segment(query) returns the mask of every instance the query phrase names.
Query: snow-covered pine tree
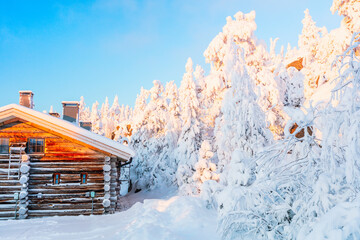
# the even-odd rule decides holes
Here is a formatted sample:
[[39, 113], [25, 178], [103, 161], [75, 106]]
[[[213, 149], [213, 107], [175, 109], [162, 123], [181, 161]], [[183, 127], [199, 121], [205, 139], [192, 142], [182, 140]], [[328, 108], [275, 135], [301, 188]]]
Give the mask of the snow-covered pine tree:
[[215, 119], [219, 116], [224, 93], [227, 88], [231, 86], [231, 82], [229, 79], [227, 70], [230, 68], [225, 64], [224, 60], [229, 53], [229, 45], [233, 43], [244, 49], [244, 53], [247, 63], [254, 65], [252, 56], [256, 50], [257, 41], [254, 35], [254, 31], [256, 30], [255, 16], [255, 12], [253, 11], [247, 14], [239, 12], [234, 15], [235, 20], [229, 16], [226, 20], [227, 22], [222, 31], [213, 39], [204, 53], [206, 62], [211, 63], [211, 72], [203, 81], [205, 82], [204, 86], [206, 86], [202, 91], [202, 102], [206, 104], [203, 108], [207, 109], [207, 114], [201, 119], [213, 128], [215, 125]]
[[164, 97], [166, 101], [167, 105], [168, 118], [166, 128], [166, 134], [170, 133], [175, 134], [174, 137], [175, 143], [176, 145], [181, 129], [180, 106], [178, 89], [174, 81], [171, 81], [166, 84], [166, 85], [164, 93]]
[[216, 141], [220, 172], [231, 160], [231, 156], [235, 149], [240, 149], [246, 153], [250, 157], [254, 156], [256, 152], [260, 150], [271, 141], [272, 137], [266, 127], [264, 114], [256, 102], [257, 98], [256, 94], [254, 92], [254, 85], [253, 81], [247, 73], [244, 62], [238, 55], [238, 48], [235, 44], [231, 44], [231, 50], [232, 54], [228, 54], [228, 58], [224, 61], [229, 69], [230, 68], [229, 75], [232, 85], [226, 92], [221, 110], [222, 116], [217, 120], [216, 131]]
[[101, 108], [101, 117], [103, 118], [107, 118], [109, 114], [109, 111], [110, 107], [108, 98], [106, 95], [105, 101]]
[[319, 52], [322, 47], [321, 43], [324, 37], [328, 37], [327, 29], [324, 27], [321, 28], [317, 27], [310, 14], [307, 8], [304, 13], [305, 13], [305, 17], [302, 21], [303, 27], [301, 35], [299, 35], [298, 46], [299, 44], [299, 52], [302, 63], [303, 68], [302, 71], [306, 77], [306, 81], [304, 81], [304, 85], [305, 95], [309, 97], [313, 94], [316, 88], [323, 84], [325, 80], [324, 75], [324, 71], [323, 67], [318, 67], [323, 64], [319, 58]]
[[92, 130], [94, 132], [100, 135], [102, 135], [103, 131], [102, 127], [102, 123], [99, 112], [98, 111], [98, 107], [99, 103], [96, 101], [92, 106], [91, 116]]
[[318, 46], [320, 42], [321, 36], [324, 33], [326, 33], [326, 28], [320, 28], [316, 26], [310, 14], [308, 9], [304, 10], [305, 15], [304, 19], [302, 21], [303, 27], [301, 35], [299, 35], [298, 45], [300, 50], [304, 53], [304, 58], [303, 63], [307, 64], [311, 64], [313, 61], [318, 50]]
[[83, 96], [82, 95], [80, 99], [79, 114], [79, 120], [82, 121], [86, 121], [84, 122], [90, 121], [91, 117], [91, 115], [89, 107], [86, 107], [85, 101]]
[[133, 115], [133, 127], [135, 132], [143, 126], [146, 122], [144, 116], [144, 112], [147, 105], [147, 103], [149, 95], [149, 91], [145, 89], [142, 87], [140, 91], [140, 94], [138, 94], [136, 99], [135, 104]]
[[204, 140], [201, 145], [200, 149], [199, 150], [199, 157], [198, 161], [195, 165], [195, 172], [192, 178], [192, 180], [195, 182], [190, 184], [196, 186], [198, 194], [199, 193], [200, 193], [202, 186], [202, 184], [206, 181], [212, 180], [217, 181], [219, 180], [219, 176], [216, 172], [216, 165], [217, 164], [213, 163], [212, 159], [214, 155], [211, 144], [208, 140]]
[[189, 58], [185, 66], [186, 72], [183, 77], [179, 90], [179, 99], [181, 106], [182, 130], [178, 142], [176, 152], [176, 158], [178, 165], [176, 176], [180, 191], [185, 194], [192, 194], [198, 192], [194, 186], [189, 185], [192, 181], [191, 179], [195, 171], [195, 167], [198, 157], [198, 152], [201, 142], [201, 128], [199, 118], [199, 101], [197, 96], [196, 85], [193, 76], [193, 64], [191, 58]]
[[102, 106], [101, 111], [101, 118], [103, 133], [105, 137], [112, 139], [113, 135], [113, 131], [115, 130], [114, 122], [110, 114], [110, 107], [108, 97], [106, 97], [105, 102]]
[[110, 111], [110, 116], [115, 120], [119, 119], [119, 118], [121, 115], [121, 108], [118, 101], [118, 97], [119, 96], [115, 95], [113, 103], [109, 111]]
[[[163, 184], [172, 184], [175, 179], [176, 163], [172, 154], [176, 138], [172, 135], [167, 135], [169, 118], [168, 105], [165, 97], [163, 96], [164, 88], [160, 81], [154, 80], [154, 86], [149, 91], [150, 99], [143, 112], [143, 124], [138, 125], [138, 128], [132, 138], [132, 146], [137, 148], [142, 154], [136, 157], [134, 163], [139, 188], [152, 188], [157, 187]], [[139, 99], [137, 107], [142, 107], [144, 99]], [[139, 111], [136, 107], [135, 111]]]
[[[141, 162], [147, 162], [147, 156], [148, 152], [147, 143], [148, 139], [144, 132], [144, 128], [149, 120], [144, 117], [144, 112], [146, 108], [149, 94], [149, 91], [141, 88], [140, 92], [137, 96], [134, 109], [133, 120], [133, 133], [130, 142], [130, 146], [134, 149], [136, 149], [137, 153], [133, 160], [131, 171], [132, 171], [131, 175], [133, 183], [136, 183], [138, 180], [138, 175], [142, 170], [142, 168], [136, 169], [134, 168], [140, 166]], [[144, 188], [146, 185], [146, 179], [142, 182], [141, 180], [139, 183], [139, 188]]]

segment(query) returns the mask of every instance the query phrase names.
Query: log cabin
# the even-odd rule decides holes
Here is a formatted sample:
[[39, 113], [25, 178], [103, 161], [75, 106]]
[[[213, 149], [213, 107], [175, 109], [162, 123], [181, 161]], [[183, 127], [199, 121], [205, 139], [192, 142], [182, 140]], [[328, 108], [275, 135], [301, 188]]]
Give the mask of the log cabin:
[[47, 114], [34, 110], [33, 95], [32, 91], [20, 91], [20, 104], [11, 104], [0, 108], [0, 219], [20, 219], [50, 216], [106, 214], [115, 212], [117, 202], [120, 197], [121, 183], [120, 172], [123, 166], [129, 164], [135, 153], [131, 148], [107, 138], [96, 134], [80, 126], [78, 119], [78, 112], [79, 106], [77, 102], [63, 102], [63, 119], [59, 119], [59, 114]]

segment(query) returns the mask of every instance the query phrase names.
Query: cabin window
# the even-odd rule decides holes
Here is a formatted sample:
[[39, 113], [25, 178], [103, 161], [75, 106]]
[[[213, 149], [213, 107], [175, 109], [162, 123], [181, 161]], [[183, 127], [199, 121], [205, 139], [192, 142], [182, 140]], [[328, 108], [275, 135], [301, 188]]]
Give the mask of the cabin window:
[[29, 139], [28, 140], [28, 152], [29, 154], [36, 153], [44, 153], [44, 139], [31, 138]]
[[0, 138], [0, 154], [8, 154], [9, 152], [9, 139], [7, 138]]
[[54, 173], [53, 176], [53, 184], [56, 185], [60, 184], [60, 173]]
[[87, 184], [87, 182], [88, 174], [86, 173], [81, 173], [80, 176], [81, 180], [81, 184]]

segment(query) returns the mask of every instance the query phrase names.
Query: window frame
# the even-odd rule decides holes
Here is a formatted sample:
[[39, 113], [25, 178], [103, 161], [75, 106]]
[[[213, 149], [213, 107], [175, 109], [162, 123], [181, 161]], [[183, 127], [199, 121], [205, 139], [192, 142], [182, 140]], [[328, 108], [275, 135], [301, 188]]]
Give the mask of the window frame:
[[[9, 150], [10, 144], [10, 138], [5, 138], [1, 137], [0, 140], [0, 155], [7, 155], [11, 152]], [[7, 140], [7, 147], [7, 151], [6, 152], [2, 152], [2, 150], [3, 148], [6, 149], [6, 147], [2, 147], [5, 146], [6, 146], [6, 145], [2, 145], [2, 140]]]
[[[61, 179], [61, 174], [59, 173], [54, 173], [53, 176], [53, 182], [52, 180], [53, 184], [54, 185], [60, 185]], [[58, 176], [57, 180], [59, 181], [56, 183], [56, 176]]]
[[[27, 148], [26, 150], [27, 154], [45, 154], [45, 138], [28, 138], [27, 141]], [[35, 144], [34, 148], [36, 151], [32, 152], [31, 153], [31, 149], [34, 147], [31, 147], [31, 140], [35, 140]], [[41, 140], [43, 141], [43, 145], [42, 146], [38, 145], [38, 141]], [[36, 148], [41, 147], [42, 147], [42, 151], [37, 151], [39, 149]]]
[[[88, 182], [88, 173], [86, 172], [82, 173], [80, 173], [80, 184], [82, 185], [86, 185]], [[85, 182], [83, 182], [83, 178], [84, 180], [83, 176], [85, 176]]]

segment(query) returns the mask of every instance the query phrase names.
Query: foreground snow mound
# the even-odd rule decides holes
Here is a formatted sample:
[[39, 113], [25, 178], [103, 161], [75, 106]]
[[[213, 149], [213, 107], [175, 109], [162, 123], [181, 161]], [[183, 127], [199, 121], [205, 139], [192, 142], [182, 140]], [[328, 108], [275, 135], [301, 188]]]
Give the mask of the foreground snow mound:
[[216, 239], [216, 217], [215, 212], [206, 209], [204, 202], [199, 199], [190, 197], [177, 197], [177, 196], [165, 201], [161, 200], [145, 200], [144, 204], [136, 204], [132, 209], [136, 210], [135, 214], [139, 216], [142, 215], [139, 219], [134, 221], [124, 235], [125, 239], [197, 239]]
[[320, 218], [320, 221], [314, 225], [313, 230], [309, 235], [305, 236], [300, 231], [298, 239], [304, 239], [308, 240], [315, 239], [327, 239], [331, 240], [342, 239], [360, 239], [360, 200], [359, 200], [355, 202], [348, 202], [340, 204], [335, 207], [326, 214]]
[[192, 197], [181, 197], [175, 196], [167, 200], [151, 199], [153, 200], [145, 200], [144, 203], [136, 203], [133, 207], [126, 211], [111, 215], [96, 216], [58, 217], [24, 220], [13, 220], [0, 222], [0, 231], [1, 239], [38, 239], [101, 239], [144, 240], [149, 239], [166, 240], [170, 239], [174, 240], [209, 239], [218, 239], [216, 232], [216, 214], [214, 210], [208, 210], [201, 199]]

